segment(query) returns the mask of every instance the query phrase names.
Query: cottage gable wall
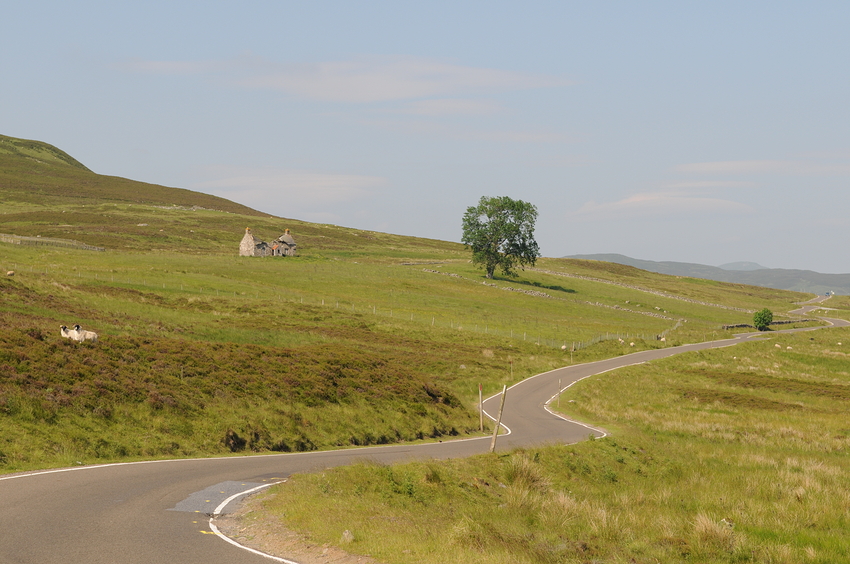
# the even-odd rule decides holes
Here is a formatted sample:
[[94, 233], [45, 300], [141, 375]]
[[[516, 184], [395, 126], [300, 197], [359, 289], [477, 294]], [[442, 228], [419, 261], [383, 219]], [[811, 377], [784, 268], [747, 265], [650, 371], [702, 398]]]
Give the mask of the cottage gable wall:
[[239, 250], [239, 256], [255, 256], [255, 240], [250, 228], [246, 228], [246, 231], [240, 243]]

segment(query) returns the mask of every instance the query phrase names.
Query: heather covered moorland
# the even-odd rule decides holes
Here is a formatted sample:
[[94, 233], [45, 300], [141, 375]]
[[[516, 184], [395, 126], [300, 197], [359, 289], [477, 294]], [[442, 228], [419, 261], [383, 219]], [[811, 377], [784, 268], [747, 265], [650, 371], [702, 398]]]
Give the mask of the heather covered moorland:
[[[476, 406], [479, 383], [488, 393], [527, 376], [563, 365], [729, 335], [724, 325], [751, 323], [754, 311], [767, 307], [787, 327], [821, 325], [784, 314], [811, 295], [651, 273], [605, 262], [543, 258], [514, 278], [485, 279], [462, 245], [275, 217], [213, 196], [95, 174], [58, 149], [41, 143], [0, 137], [0, 232], [18, 237], [0, 244], [0, 390], [0, 471], [156, 458], [296, 451], [439, 439], [479, 434]], [[390, 562], [456, 561], [575, 562], [593, 561], [836, 562], [846, 552], [847, 432], [843, 407], [848, 387], [844, 330], [832, 329], [769, 340], [732, 349], [691, 354], [594, 378], [573, 388], [560, 405], [566, 414], [613, 431], [606, 439], [467, 460], [392, 467], [353, 466], [325, 474], [299, 476], [266, 500], [268, 519], [282, 521], [321, 542], [339, 543], [343, 530], [354, 530], [348, 549]], [[298, 257], [258, 258], [236, 256], [246, 226], [268, 241], [290, 228], [299, 245]], [[98, 342], [75, 343], [60, 336], [59, 326], [78, 324], [99, 334]], [[304, 516], [324, 504], [354, 512], [317, 524]], [[847, 317], [847, 298], [829, 300], [832, 317]]]

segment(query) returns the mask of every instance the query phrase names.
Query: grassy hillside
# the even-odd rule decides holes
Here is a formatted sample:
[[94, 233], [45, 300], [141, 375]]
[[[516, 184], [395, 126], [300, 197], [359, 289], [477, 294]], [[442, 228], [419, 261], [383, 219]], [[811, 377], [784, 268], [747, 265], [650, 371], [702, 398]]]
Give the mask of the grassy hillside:
[[264, 215], [252, 209], [221, 198], [187, 190], [144, 183], [121, 178], [95, 174], [73, 158], [57, 148], [45, 143], [0, 136], [0, 199], [3, 203], [3, 222], [15, 227], [17, 235], [32, 235], [55, 236], [76, 229], [89, 244], [96, 245], [97, 232], [120, 233], [121, 224], [115, 230], [109, 225], [114, 218], [112, 210], [101, 206], [106, 203], [127, 206], [134, 204], [152, 204], [161, 206], [211, 209], [251, 216]]
[[[371, 556], [384, 563], [464, 563], [512, 562], [529, 564], [607, 562], [836, 564], [850, 562], [850, 540], [846, 534], [850, 512], [847, 477], [850, 472], [850, 429], [846, 416], [850, 382], [847, 359], [850, 329], [832, 329], [789, 335], [632, 366], [584, 380], [563, 393], [560, 404], [567, 415], [611, 430], [607, 439], [464, 459], [378, 466], [365, 463], [292, 478], [251, 503], [250, 512], [230, 532], [250, 545], [255, 535], [277, 533], [283, 524], [304, 534], [313, 545], [341, 545], [351, 553]], [[350, 543], [340, 541], [344, 530], [350, 530]]]
[[[0, 232], [41, 238], [31, 245], [0, 243], [0, 272], [15, 271], [0, 282], [0, 470], [149, 457], [296, 450], [414, 440], [478, 432], [473, 407], [479, 382], [490, 392], [507, 382], [562, 365], [648, 348], [725, 336], [721, 325], [751, 321], [753, 310], [768, 307], [782, 313], [805, 295], [753, 287], [663, 276], [613, 264], [546, 258], [516, 279], [485, 280], [460, 244], [314, 224], [270, 216], [213, 196], [97, 175], [50, 145], [4, 138], [0, 144]], [[298, 258], [238, 258], [237, 247], [246, 226], [268, 241], [290, 227], [300, 247]], [[59, 326], [78, 324], [101, 335], [98, 344], [75, 344], [59, 337]], [[101, 252], [52, 245], [48, 238], [68, 239], [103, 248]], [[341, 428], [340, 418], [354, 423]]]
[[81, 163], [63, 151], [51, 145], [39, 141], [27, 140], [0, 135], [0, 155], [14, 157], [9, 162], [16, 162], [20, 165], [24, 165], [28, 162], [32, 163], [65, 166], [85, 171], [89, 170]]

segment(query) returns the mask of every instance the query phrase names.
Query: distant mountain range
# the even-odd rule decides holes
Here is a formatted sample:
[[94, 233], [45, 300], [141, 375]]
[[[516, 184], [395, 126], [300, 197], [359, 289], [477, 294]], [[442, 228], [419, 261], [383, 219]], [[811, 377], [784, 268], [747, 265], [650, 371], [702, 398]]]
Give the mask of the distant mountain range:
[[632, 258], [618, 254], [592, 254], [590, 255], [575, 255], [564, 258], [604, 261], [631, 266], [652, 272], [670, 275], [683, 276], [766, 287], [787, 290], [824, 294], [829, 291], [839, 294], [850, 295], [850, 274], [827, 274], [806, 270], [767, 268], [752, 262], [737, 262], [725, 264], [718, 267], [699, 264], [668, 261], [659, 262]]

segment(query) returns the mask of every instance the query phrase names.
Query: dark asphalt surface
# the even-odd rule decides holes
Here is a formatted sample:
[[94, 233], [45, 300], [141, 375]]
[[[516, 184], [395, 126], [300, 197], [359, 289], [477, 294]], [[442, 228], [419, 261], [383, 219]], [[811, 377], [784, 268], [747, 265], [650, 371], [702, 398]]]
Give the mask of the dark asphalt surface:
[[[461, 457], [489, 451], [490, 437], [483, 438], [416, 445], [401, 445], [306, 453], [118, 464], [0, 476], [0, 563], [63, 564], [172, 563], [199, 564], [257, 564], [271, 561], [222, 541], [210, 530], [207, 514], [230, 495], [263, 484], [276, 482], [296, 472], [313, 471], [367, 459], [385, 463], [412, 459]], [[498, 437], [497, 450], [548, 443], [571, 443], [586, 439], [591, 432], [600, 437], [604, 432], [557, 417], [544, 409], [544, 404], [558, 392], [559, 379], [562, 389], [585, 377], [632, 364], [645, 362], [690, 351], [727, 346], [764, 334], [748, 333], [725, 340], [640, 352], [607, 360], [562, 368], [527, 379], [509, 388], [502, 422], [511, 432]], [[485, 410], [494, 417], [498, 411], [498, 395], [485, 401]], [[828, 320], [836, 326], [850, 325], [844, 320]], [[806, 306], [794, 313], [806, 313]]]

